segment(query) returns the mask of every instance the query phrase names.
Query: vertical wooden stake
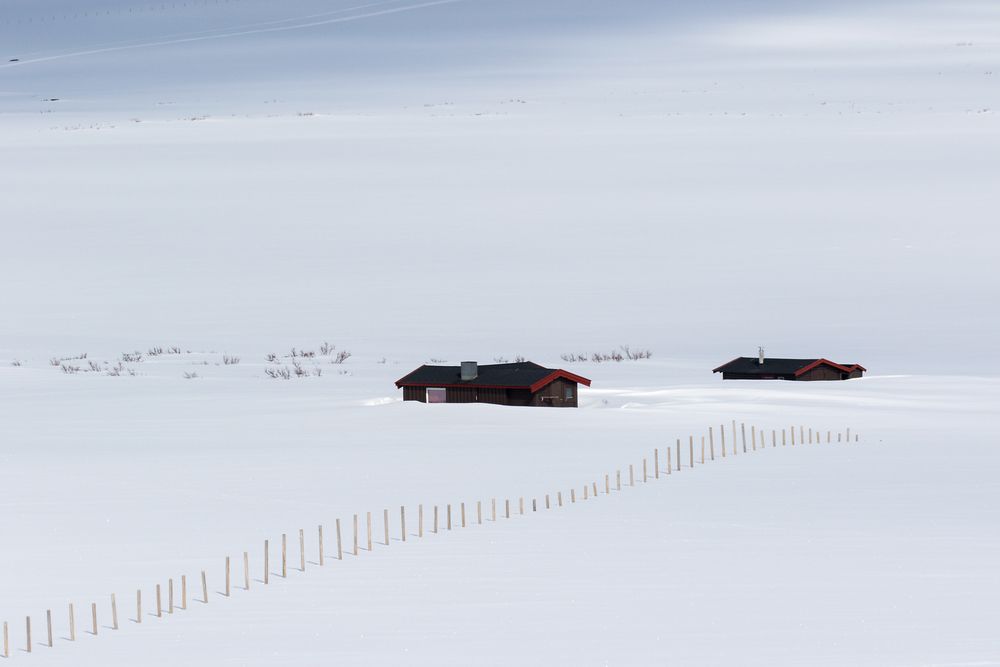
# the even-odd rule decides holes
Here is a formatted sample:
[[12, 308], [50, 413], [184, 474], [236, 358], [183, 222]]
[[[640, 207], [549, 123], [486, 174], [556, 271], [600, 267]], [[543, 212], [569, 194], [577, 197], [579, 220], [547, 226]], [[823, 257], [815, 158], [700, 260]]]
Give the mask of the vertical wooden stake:
[[519, 496], [519, 512], [521, 516], [525, 513], [525, 509], [524, 498], [522, 495], [520, 498]]
[[570, 493], [570, 497], [571, 503], [575, 503], [576, 499], [575, 488], [571, 488]]
[[30, 616], [26, 616], [26, 651], [30, 654], [32, 651], [31, 625], [31, 620]]
[[532, 502], [532, 510], [533, 512], [537, 512], [537, 499], [533, 497]]
[[168, 614], [172, 614], [174, 609], [173, 579], [169, 577], [168, 582]]
[[634, 474], [634, 468], [632, 464], [629, 464], [629, 483], [630, 487], [635, 485]]
[[724, 425], [720, 424], [721, 451], [722, 458], [726, 457], [725, 431], [723, 426]]
[[282, 578], [287, 578], [287, 534], [282, 533], [281, 542], [281, 574]]
[[676, 468], [679, 472], [681, 469], [681, 442], [680, 438], [677, 438], [676, 443]]
[[505, 518], [509, 519], [510, 517], [510, 501], [509, 499], [505, 499]]
[[[324, 565], [324, 550], [323, 529], [323, 525], [318, 525], [318, 531], [317, 535], [318, 539], [318, 562], [321, 567]], [[405, 532], [404, 534], [404, 540], [405, 538]]]
[[446, 525], [448, 531], [452, 530], [452, 508], [451, 504], [447, 504], [446, 509]]
[[497, 520], [496, 503], [496, 497], [492, 498], [491, 509], [491, 517], [494, 522]]
[[793, 425], [789, 430], [790, 434], [790, 446], [794, 447], [796, 443], [795, 442], [795, 429]]
[[9, 635], [8, 622], [4, 621], [2, 628], [2, 641], [3, 657], [8, 659], [9, 655]]
[[203, 603], [207, 604], [209, 600], [208, 592], [206, 571], [202, 569], [201, 574], [201, 580], [203, 595]]
[[263, 572], [263, 581], [265, 585], [269, 584], [269, 540], [265, 539], [264, 542], [263, 565], [264, 565]]
[[248, 592], [250, 589], [250, 578], [249, 555], [247, 551], [243, 551], [244, 589]]
[[772, 428], [772, 448], [776, 447], [777, 438], [776, 440], [776, 430]]
[[658, 448], [654, 448], [654, 479], [659, 479], [659, 463]]
[[418, 537], [423, 538], [423, 505], [418, 503]]
[[119, 629], [118, 620], [117, 608], [116, 597], [112, 592], [111, 597], [112, 624], [112, 629], [116, 630]]
[[157, 618], [162, 617], [162, 608], [161, 589], [160, 584], [156, 584], [155, 590], [156, 606], [156, 614]]
[[616, 470], [616, 491], [620, 491], [621, 489], [621, 470], [619, 469], [620, 470]]
[[[75, 628], [75, 614], [74, 607], [73, 603], [69, 603], [69, 637], [70, 641], [75, 641], [76, 637]], [[141, 608], [137, 615], [138, 617], [137, 622], [141, 622]]]
[[230, 587], [231, 575], [230, 558], [228, 555], [225, 559], [225, 582], [224, 595], [229, 597], [231, 592]]
[[400, 515], [401, 523], [400, 521], [401, 535], [401, 541], [405, 542], [406, 540], [405, 512], [405, 506], [400, 506]]
[[372, 538], [372, 514], [369, 510], [366, 514], [367, 540], [367, 548], [370, 553], [373, 547]]
[[593, 493], [591, 494], [595, 497], [595, 499], [598, 494], [597, 489], [597, 483], [595, 480], [592, 484], [592, 489]]
[[52, 648], [53, 646], [52, 619], [51, 609], [46, 610], [47, 636], [47, 645]]
[[799, 444], [805, 444], [804, 431], [804, 426], [800, 424], [799, 431]]
[[713, 428], [709, 426], [709, 432], [708, 430], [709, 438], [709, 448], [710, 460], [714, 462], [714, 441]]
[[838, 432], [838, 437], [837, 441], [840, 442], [842, 442], [842, 433]]
[[300, 571], [304, 572], [306, 563], [305, 562], [305, 556], [304, 529], [299, 529], [299, 536], [300, 558]]
[[335, 521], [335, 529], [337, 549], [337, 560], [343, 560], [342, 534], [341, 527], [341, 522], [338, 517]]
[[546, 510], [551, 509], [550, 498], [550, 494], [545, 494], [545, 506]]
[[689, 468], [694, 468], [694, 450], [693, 435], [689, 435]]
[[666, 471], [668, 475], [672, 474], [672, 448], [667, 447], [666, 452], [667, 456], [667, 460]]
[[384, 536], [384, 544], [388, 547], [390, 542], [389, 537], [389, 533], [390, 529], [389, 524], [389, 511], [387, 508], [383, 510]]
[[434, 504], [433, 513], [433, 528], [432, 533], [438, 533], [439, 521], [439, 515], [438, 506]]
[[647, 459], [643, 457], [643, 482], [646, 483], [648, 482], [647, 467]]
[[813, 429], [811, 428], [809, 429], [808, 430], [808, 440], [809, 444], [813, 444]]
[[460, 511], [461, 527], [466, 528], [466, 511], [465, 502], [460, 503]]
[[782, 432], [782, 446], [785, 447], [787, 442], [786, 435], [786, 431], [783, 427]]
[[[745, 422], [740, 424], [741, 429], [741, 433], [742, 449], [743, 453], [747, 453], [746, 440], [746, 435]], [[735, 440], [735, 433], [734, 438]]]
[[849, 426], [846, 430], [846, 439], [849, 443], [851, 439], [850, 434], [851, 430]]
[[187, 594], [186, 575], [181, 575], [181, 609], [187, 609]]
[[359, 518], [357, 514], [353, 514], [353, 555], [356, 556], [358, 555], [359, 529]]
[[482, 520], [482, 501], [477, 499], [477, 524], [481, 525], [483, 521]]
[[588, 497], [588, 488], [586, 484], [583, 487], [583, 494], [582, 499], [587, 501]]
[[93, 635], [97, 636], [98, 632], [97, 611], [97, 607], [96, 603], [91, 603], [92, 621], [92, 625]]
[[[136, 594], [136, 623], [142, 623], [142, 602], [141, 589], [137, 589]], [[71, 610], [71, 619], [73, 618], [72, 609]], [[75, 638], [75, 631], [74, 636]]]
[[563, 506], [563, 502], [562, 495], [561, 491], [557, 491], [557, 503], [558, 507], [562, 507]]
[[831, 443], [831, 432], [829, 429], [827, 432], [827, 436], [826, 441], [827, 443]]
[[751, 431], [752, 451], [756, 451], [757, 447], [756, 446], [757, 441], [756, 436], [756, 428], [753, 424], [751, 427]]
[[605, 491], [606, 495], [610, 495], [610, 483], [609, 474], [605, 474]]

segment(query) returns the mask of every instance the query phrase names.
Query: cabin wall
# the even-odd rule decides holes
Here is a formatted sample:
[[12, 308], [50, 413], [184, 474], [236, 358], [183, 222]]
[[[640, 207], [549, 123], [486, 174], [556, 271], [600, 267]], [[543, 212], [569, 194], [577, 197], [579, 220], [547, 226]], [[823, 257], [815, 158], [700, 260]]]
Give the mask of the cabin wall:
[[825, 365], [820, 365], [799, 376], [797, 380], [804, 381], [818, 381], [841, 380], [843, 375], [841, 371]]
[[403, 386], [403, 401], [414, 401], [426, 402], [426, 387], [417, 387]]
[[[532, 395], [531, 405], [535, 406], [556, 407], [578, 407], [578, 388], [577, 383], [562, 378], [558, 378]], [[567, 398], [567, 393], [571, 394], [571, 397]]]

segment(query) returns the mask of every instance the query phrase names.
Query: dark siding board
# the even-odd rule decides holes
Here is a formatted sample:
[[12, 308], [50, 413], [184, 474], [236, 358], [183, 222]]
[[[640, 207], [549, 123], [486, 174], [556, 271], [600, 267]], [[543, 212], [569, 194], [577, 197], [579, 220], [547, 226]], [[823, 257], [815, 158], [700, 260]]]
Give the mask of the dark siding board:
[[457, 387], [446, 389], [446, 403], [471, 403], [477, 401], [477, 388]]
[[[577, 383], [561, 378], [559, 378], [542, 388], [532, 396], [532, 405], [539, 406], [562, 407], [577, 407], [578, 403], [578, 390]], [[566, 389], [572, 389], [572, 398], [567, 400], [566, 395]]]
[[842, 380], [842, 372], [834, 368], [824, 365], [820, 365], [799, 376], [799, 381], [817, 381]]
[[403, 397], [404, 401], [414, 401], [426, 402], [426, 388], [422, 387], [403, 387], [404, 392]]

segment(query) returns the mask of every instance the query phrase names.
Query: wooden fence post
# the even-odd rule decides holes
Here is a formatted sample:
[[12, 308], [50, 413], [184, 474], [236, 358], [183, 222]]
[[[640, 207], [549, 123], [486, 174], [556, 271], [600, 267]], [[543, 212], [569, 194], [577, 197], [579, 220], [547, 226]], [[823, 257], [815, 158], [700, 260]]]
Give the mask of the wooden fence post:
[[112, 629], [116, 630], [119, 629], [118, 620], [117, 608], [116, 597], [113, 592], [111, 595], [112, 625]]
[[537, 512], [537, 498], [533, 498], [532, 501], [532, 510], [533, 512]]
[[800, 424], [799, 431], [799, 444], [805, 444], [804, 431], [804, 426]]
[[571, 503], [575, 503], [576, 499], [575, 488], [571, 488], [570, 491], [570, 499]]
[[583, 487], [583, 494], [582, 499], [587, 501], [588, 497], [588, 488], [586, 484]]
[[708, 431], [709, 435], [709, 446], [710, 460], [714, 462], [714, 441], [713, 428], [710, 426]]
[[465, 502], [460, 502], [460, 515], [461, 527], [466, 528], [466, 511]]
[[342, 537], [341, 526], [341, 522], [338, 517], [335, 521], [335, 529], [337, 549], [337, 556], [338, 560], [343, 560]]
[[752, 451], [756, 451], [757, 447], [756, 446], [757, 442], [756, 435], [756, 429], [755, 425], [751, 425], [751, 431]]
[[359, 539], [358, 535], [359, 531], [359, 518], [357, 514], [353, 514], [353, 555], [356, 556], [358, 555], [358, 545]]
[[519, 514], [524, 516], [525, 510], [524, 497], [522, 496], [520, 497], [519, 498]]
[[509, 499], [505, 499], [505, 518], [508, 519], [510, 518], [510, 501]]
[[162, 618], [162, 609], [161, 588], [160, 584], [156, 584], [155, 590], [156, 606], [156, 614], [157, 618]]
[[282, 578], [287, 578], [287, 534], [283, 533], [281, 539], [281, 573]]
[[620, 491], [621, 489], [621, 473], [620, 469], [616, 471], [616, 491]]
[[207, 604], [209, 600], [208, 592], [206, 571], [202, 569], [201, 574], [201, 579], [203, 594], [203, 602]]
[[98, 632], [97, 609], [96, 603], [91, 603], [92, 621], [92, 625], [93, 635], [97, 636]]
[[[70, 641], [75, 641], [76, 637], [75, 628], [75, 614], [74, 607], [73, 603], [69, 603], [69, 637]], [[141, 622], [141, 620], [137, 620], [137, 622]], [[141, 618], [141, 613], [139, 615]]]
[[658, 448], [654, 448], [654, 479], [659, 479], [659, 463]]
[[323, 531], [323, 527], [320, 523], [318, 526], [318, 531], [317, 535], [318, 539], [318, 563], [321, 568], [324, 564], [324, 548]]
[[790, 446], [794, 447], [796, 443], [795, 442], [795, 429], [793, 425], [789, 430], [790, 436]]
[[[141, 589], [137, 589], [136, 594], [136, 623], [142, 623], [142, 602]], [[72, 605], [71, 606], [71, 619], [73, 618]], [[74, 636], [75, 638], [75, 631]]]
[[632, 464], [629, 464], [629, 485], [634, 487], [635, 483], [634, 478], [634, 468]]
[[482, 518], [482, 501], [477, 499], [477, 524], [481, 526], [483, 521]]
[[30, 654], [32, 651], [31, 625], [31, 620], [30, 616], [26, 616], [26, 651]]
[[721, 451], [722, 458], [726, 458], [725, 430], [723, 426], [724, 425], [720, 424]]
[[299, 529], [299, 536], [300, 558], [300, 571], [304, 572], [306, 564], [305, 551], [304, 529]]
[[168, 614], [172, 614], [174, 609], [173, 579], [168, 577]]
[[186, 575], [181, 575], [181, 609], [187, 609], [187, 592]]
[[647, 483], [648, 481], [647, 468], [647, 459], [643, 458], [642, 462], [643, 464], [643, 483]]
[[496, 522], [497, 518], [496, 505], [496, 498], [493, 496], [491, 506], [491, 517], [493, 522]]
[[846, 438], [847, 442], [850, 442], [851, 438], [850, 435], [850, 431], [851, 431], [850, 427], [847, 427], [846, 432]]
[[372, 514], [369, 510], [366, 514], [367, 540], [367, 548], [370, 553], [373, 549], [372, 538]]
[[676, 438], [676, 468], [679, 472], [681, 469], [681, 460], [682, 462], [681, 453], [681, 442], [680, 438]]
[[47, 643], [48, 647], [53, 647], [52, 619], [51, 609], [47, 609], [46, 612], [47, 636]]
[[2, 641], [3, 657], [8, 659], [9, 655], [9, 637], [8, 622], [4, 620], [2, 627]]
[[439, 525], [439, 510], [437, 505], [434, 505], [433, 512], [433, 533], [437, 534]]
[[694, 454], [693, 439], [693, 435], [689, 435], [689, 468], [694, 468]]
[[225, 583], [224, 592], [225, 596], [229, 597], [231, 592], [230, 588], [231, 572], [230, 562], [230, 558], [228, 555], [225, 559]]
[[563, 502], [562, 495], [561, 491], [557, 491], [557, 501], [558, 507], [562, 507], [563, 506]]
[[243, 551], [244, 586], [245, 590], [249, 591], [250, 589], [249, 555], [247, 551]]
[[772, 428], [772, 448], [776, 448], [776, 430]]
[[400, 506], [400, 516], [401, 520], [400, 524], [401, 532], [401, 541], [406, 542], [405, 512], [405, 506]]
[[546, 493], [548, 494], [545, 494], [545, 506], [546, 510], [551, 509], [550, 498], [550, 494]]
[[609, 474], [605, 474], [605, 491], [606, 495], [610, 495], [610, 483]]
[[592, 491], [593, 491], [592, 495], [596, 498], [598, 494], [597, 487], [597, 482], [595, 481], [593, 482], [592, 483]]
[[386, 546], [389, 546], [390, 541], [389, 536], [389, 511], [387, 508], [383, 510], [384, 534], [384, 541]]
[[667, 459], [666, 472], [668, 475], [672, 474], [672, 448], [668, 447], [666, 449]]
[[[741, 429], [741, 433], [742, 449], [743, 453], [747, 453], [746, 442], [746, 435], [745, 422], [740, 424]], [[734, 434], [734, 440], [735, 438], [735, 432]]]
[[263, 565], [263, 582], [265, 585], [269, 584], [269, 540], [265, 539], [264, 542]]
[[449, 502], [446, 507], [446, 525], [448, 531], [452, 530], [452, 506]]
[[418, 537], [421, 538], [423, 537], [423, 505], [418, 503]]

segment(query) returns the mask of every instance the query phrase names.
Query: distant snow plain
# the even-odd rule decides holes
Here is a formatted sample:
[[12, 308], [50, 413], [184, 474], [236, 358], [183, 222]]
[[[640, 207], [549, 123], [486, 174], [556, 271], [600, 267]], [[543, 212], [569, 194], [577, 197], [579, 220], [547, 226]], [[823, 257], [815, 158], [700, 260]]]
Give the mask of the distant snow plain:
[[[1000, 664], [998, 619], [997, 356], [997, 69], [1000, 11], [988, 3], [696, 4], [544, 2], [359, 3], [231, 1], [121, 4], [9, 3], [0, 14], [0, 475], [0, 621], [10, 621], [13, 662], [45, 664], [319, 664], [806, 664], [829, 665]], [[686, 437], [734, 421], [763, 428], [856, 429], [858, 444], [780, 448], [714, 463], [593, 501], [387, 546], [298, 574], [297, 536], [365, 512], [408, 508], [577, 490]], [[578, 411], [402, 404], [391, 382], [421, 363], [520, 355], [592, 377]], [[840, 384], [722, 383], [710, 368], [759, 346], [776, 356], [824, 356], [869, 367], [869, 377]], [[211, 601], [165, 618], [131, 623], [134, 590], [142, 586], [149, 614], [153, 585], [205, 569]], [[224, 556], [232, 556], [237, 587], [246, 549], [259, 579], [261, 542], [290, 536], [291, 576], [219, 597]], [[326, 338], [354, 354], [341, 365], [319, 358], [322, 375], [284, 381], [266, 377], [264, 354], [316, 348]], [[177, 344], [186, 352], [130, 364], [137, 375], [65, 374], [48, 359], [78, 355], [115, 364], [123, 352]], [[653, 349], [653, 360], [618, 364], [566, 363], [560, 354], [605, 351], [624, 344]], [[118, 594], [122, 629], [106, 630], [109, 593]], [[49, 607], [56, 621], [56, 648], [40, 646]], [[65, 641], [68, 602], [77, 606], [77, 644]], [[100, 603], [100, 634], [87, 636], [90, 601]], [[23, 620], [31, 614], [36, 650], [23, 653]]]

